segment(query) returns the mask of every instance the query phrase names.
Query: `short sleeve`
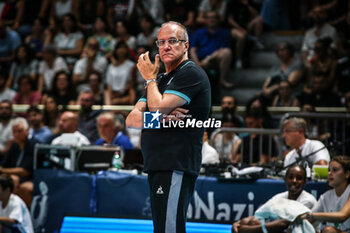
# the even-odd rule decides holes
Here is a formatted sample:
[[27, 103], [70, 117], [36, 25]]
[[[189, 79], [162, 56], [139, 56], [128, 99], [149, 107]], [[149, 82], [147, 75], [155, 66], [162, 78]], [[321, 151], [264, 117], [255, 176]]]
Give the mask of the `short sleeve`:
[[82, 74], [84, 73], [84, 66], [83, 62], [84, 64], [84, 59], [80, 59], [82, 60], [78, 60], [75, 65], [74, 68], [73, 74], [83, 75]]
[[319, 212], [324, 212], [324, 208], [322, 204], [324, 200], [324, 195], [321, 195], [320, 199], [318, 201], [314, 207], [312, 208], [312, 212], [316, 213]]
[[145, 91], [143, 95], [142, 95], [138, 101], [139, 102], [140, 101], [148, 103], [147, 102], [147, 91]]
[[38, 69], [37, 71], [39, 65], [39, 61], [37, 60], [33, 60], [30, 64], [30, 74], [32, 75], [36, 75], [38, 71]]
[[[316, 141], [313, 141], [314, 145], [313, 151], [321, 150], [318, 152], [313, 156], [312, 156], [314, 161], [313, 162], [314, 164], [321, 160], [324, 160], [328, 162], [330, 161], [330, 157], [329, 153], [327, 149], [322, 142], [318, 141], [314, 140]], [[323, 148], [325, 149], [320, 149]]]
[[[173, 79], [171, 83], [167, 89], [164, 93], [165, 94], [173, 94], [185, 99], [188, 105], [190, 103], [192, 98], [202, 89], [202, 80], [203, 78], [201, 74], [198, 69], [194, 67], [186, 68], [183, 67]], [[188, 65], [188, 63], [184, 65]]]
[[56, 70], [58, 71], [63, 70], [68, 71], [68, 67], [65, 61], [62, 57], [58, 57], [57, 60], [57, 64], [54, 64], [57, 66]]
[[18, 223], [22, 224], [24, 220], [23, 211], [22, 213], [22, 208], [18, 202], [12, 201], [14, 202], [11, 202], [9, 207], [11, 210], [8, 216], [10, 218], [16, 220]]

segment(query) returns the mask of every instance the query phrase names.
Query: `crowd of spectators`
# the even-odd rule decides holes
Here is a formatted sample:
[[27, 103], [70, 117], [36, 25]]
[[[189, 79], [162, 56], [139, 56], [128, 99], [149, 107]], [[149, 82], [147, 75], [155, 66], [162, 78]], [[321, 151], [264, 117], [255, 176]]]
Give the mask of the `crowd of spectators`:
[[[143, 1], [133, 0], [42, 0], [33, 5], [31, 1], [18, 1], [9, 0], [1, 2], [0, 33], [0, 62], [1, 74], [5, 80], [5, 85], [0, 81], [0, 99], [6, 98], [18, 104], [35, 104], [44, 103], [48, 95], [52, 95], [59, 105], [77, 104], [80, 91], [87, 89], [95, 92], [96, 104], [106, 105], [113, 104], [134, 104], [142, 93], [142, 80], [135, 67], [136, 58], [140, 52], [149, 50], [152, 57], [158, 52], [155, 43], [159, 26], [166, 20], [176, 20], [187, 26], [190, 37], [190, 57], [207, 71], [211, 79], [214, 94], [218, 88], [236, 88], [235, 84], [229, 81], [230, 70], [234, 69], [249, 68], [248, 58], [252, 48], [265, 49], [261, 36], [264, 32], [274, 30], [305, 30], [305, 36], [301, 48], [296, 48], [292, 44], [281, 41], [276, 50], [280, 63], [275, 65], [264, 83], [262, 94], [267, 105], [280, 106], [301, 106], [311, 104], [315, 107], [320, 106], [340, 106], [350, 88], [347, 81], [348, 76], [349, 36], [348, 30], [350, 23], [349, 14], [350, 6], [348, 1], [318, 1], [306, 2], [302, 1], [210, 0], [198, 0], [188, 3], [182, 0]], [[331, 90], [339, 94], [326, 102], [320, 101], [323, 91], [313, 87], [316, 77], [325, 76], [320, 89]], [[89, 80], [92, 73], [98, 77], [96, 81]], [[65, 70], [65, 74], [57, 75]], [[30, 78], [23, 79], [22, 75]]]
[[[187, 27], [190, 38], [190, 58], [206, 70], [212, 83], [214, 96], [217, 88], [239, 88], [228, 80], [232, 69], [249, 68], [248, 57], [252, 49], [265, 50], [262, 38], [265, 31], [284, 30], [305, 30], [305, 36], [301, 48], [281, 40], [275, 51], [279, 61], [271, 70], [259, 94], [253, 97], [246, 106], [246, 113], [244, 118], [236, 113], [237, 101], [231, 96], [222, 97], [222, 121], [224, 127], [271, 128], [276, 126], [267, 110], [267, 106], [293, 106], [311, 110], [317, 107], [327, 107], [350, 106], [350, 59], [350, 1], [308, 1], [202, 0], [189, 1], [179, 0], [7, 0], [0, 3], [0, 159], [4, 161], [0, 172], [11, 175], [14, 181], [14, 191], [29, 205], [31, 200], [32, 182], [33, 145], [37, 142], [51, 144], [99, 145], [110, 144], [122, 146], [124, 150], [139, 148], [139, 130], [124, 128], [124, 115], [119, 112], [106, 112], [92, 109], [93, 105], [134, 105], [143, 93], [143, 79], [136, 67], [138, 55], [149, 50], [152, 60], [157, 52], [156, 42], [158, 29], [163, 22], [170, 20], [179, 21]], [[278, 152], [270, 151], [264, 146], [262, 155], [255, 151], [259, 144], [270, 144], [269, 139], [252, 134], [242, 135], [228, 132], [218, 136], [210, 149], [207, 137], [203, 140], [207, 150], [217, 157], [208, 161], [248, 162], [246, 154], [252, 154], [254, 164], [275, 162]], [[14, 119], [13, 104], [26, 104], [31, 106], [27, 112], [19, 113], [19, 118]], [[67, 111], [66, 106], [76, 104], [80, 106], [80, 112]], [[9, 151], [15, 156], [9, 159]], [[43, 105], [43, 109], [38, 108], [39, 103]], [[296, 150], [297, 146], [287, 145]], [[297, 131], [303, 136], [304, 131]], [[255, 146], [247, 146], [252, 142]]]

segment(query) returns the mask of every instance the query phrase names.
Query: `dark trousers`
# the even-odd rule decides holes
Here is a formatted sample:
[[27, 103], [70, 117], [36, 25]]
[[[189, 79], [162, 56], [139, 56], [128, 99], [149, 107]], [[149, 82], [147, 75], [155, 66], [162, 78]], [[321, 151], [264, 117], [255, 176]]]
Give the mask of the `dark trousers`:
[[194, 190], [195, 183], [197, 176], [185, 174], [183, 171], [160, 171], [158, 172], [149, 172], [148, 177], [150, 188], [150, 193], [152, 214], [154, 229], [154, 233], [182, 233], [186, 232], [185, 228], [187, 209]]

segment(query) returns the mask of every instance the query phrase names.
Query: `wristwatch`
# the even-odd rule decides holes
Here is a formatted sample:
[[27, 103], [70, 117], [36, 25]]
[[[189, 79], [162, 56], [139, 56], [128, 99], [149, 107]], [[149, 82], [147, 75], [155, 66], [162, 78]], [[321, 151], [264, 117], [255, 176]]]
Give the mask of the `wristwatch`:
[[154, 77], [153, 79], [147, 80], [144, 85], [145, 88], [147, 88], [148, 84], [154, 81], [156, 82], [156, 80]]

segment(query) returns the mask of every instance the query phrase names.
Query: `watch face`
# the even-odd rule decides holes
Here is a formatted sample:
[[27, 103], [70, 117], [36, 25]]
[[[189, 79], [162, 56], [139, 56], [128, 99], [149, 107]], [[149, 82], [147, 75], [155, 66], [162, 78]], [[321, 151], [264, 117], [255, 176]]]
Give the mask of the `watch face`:
[[149, 79], [151, 80], [147, 80], [144, 85], [145, 87], [146, 88], [150, 82], [156, 81], [156, 79]]

